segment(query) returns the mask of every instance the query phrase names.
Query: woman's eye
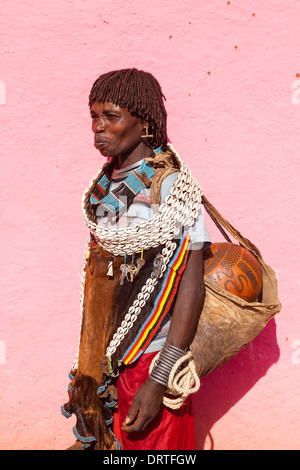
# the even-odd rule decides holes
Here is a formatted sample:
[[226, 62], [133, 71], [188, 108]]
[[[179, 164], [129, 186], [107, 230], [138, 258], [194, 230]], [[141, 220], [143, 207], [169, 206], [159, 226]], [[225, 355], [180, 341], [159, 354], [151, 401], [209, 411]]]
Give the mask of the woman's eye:
[[95, 114], [91, 114], [91, 118], [92, 120], [96, 120], [100, 118], [110, 120], [110, 121], [113, 120], [119, 119], [120, 116], [113, 114], [109, 113], [107, 114], [101, 115], [99, 116]]

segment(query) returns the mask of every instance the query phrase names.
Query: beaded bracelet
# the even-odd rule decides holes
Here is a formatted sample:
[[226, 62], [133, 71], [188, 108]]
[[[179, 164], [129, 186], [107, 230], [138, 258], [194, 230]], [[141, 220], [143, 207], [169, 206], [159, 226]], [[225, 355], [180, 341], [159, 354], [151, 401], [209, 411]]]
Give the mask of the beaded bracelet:
[[186, 354], [186, 352], [172, 345], [167, 345], [163, 346], [162, 350], [160, 353], [158, 360], [152, 370], [149, 376], [151, 379], [163, 386], [168, 387], [169, 376], [175, 363], [184, 355]]

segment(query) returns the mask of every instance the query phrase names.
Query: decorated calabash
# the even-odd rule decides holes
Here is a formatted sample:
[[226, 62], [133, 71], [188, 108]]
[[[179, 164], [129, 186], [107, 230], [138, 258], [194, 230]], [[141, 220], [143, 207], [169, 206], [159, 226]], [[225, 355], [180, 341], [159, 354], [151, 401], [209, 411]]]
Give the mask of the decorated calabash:
[[262, 288], [262, 270], [260, 265], [256, 258], [246, 249], [238, 244], [228, 243], [214, 243], [204, 251], [204, 271], [205, 275], [218, 284], [224, 289], [232, 294], [236, 295], [248, 302], [253, 302], [257, 300]]

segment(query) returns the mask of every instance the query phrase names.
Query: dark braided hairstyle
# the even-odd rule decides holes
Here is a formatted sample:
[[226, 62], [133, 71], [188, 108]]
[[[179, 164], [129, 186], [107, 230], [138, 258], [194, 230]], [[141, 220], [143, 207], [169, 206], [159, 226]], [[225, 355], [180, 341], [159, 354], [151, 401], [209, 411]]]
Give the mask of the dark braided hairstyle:
[[165, 151], [167, 146], [167, 113], [164, 104], [165, 97], [162, 92], [161, 87], [157, 80], [150, 73], [131, 68], [133, 69], [125, 69], [109, 72], [102, 75], [95, 81], [90, 92], [89, 99], [89, 105], [90, 109], [94, 101], [103, 102], [107, 101], [126, 109], [134, 116], [143, 119], [149, 126], [148, 132], [153, 135], [153, 139], [147, 139], [146, 143], [154, 149], [160, 147]]

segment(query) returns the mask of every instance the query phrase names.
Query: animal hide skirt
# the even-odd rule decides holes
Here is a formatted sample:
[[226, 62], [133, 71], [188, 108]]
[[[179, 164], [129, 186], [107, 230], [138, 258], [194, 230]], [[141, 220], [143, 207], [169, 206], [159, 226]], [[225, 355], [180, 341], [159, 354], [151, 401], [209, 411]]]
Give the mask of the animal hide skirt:
[[[168, 269], [164, 276], [160, 278], [143, 309], [143, 314], [139, 316], [109, 361], [106, 355], [106, 349], [113, 336], [142, 287], [151, 275], [155, 259], [163, 247], [152, 248], [144, 252], [145, 263], [137, 275], [133, 282], [126, 279], [124, 283], [120, 284], [121, 266], [124, 262], [124, 257], [114, 257], [114, 268], [115, 278], [108, 277], [108, 267], [110, 260], [110, 255], [99, 246], [91, 243], [85, 269], [83, 306], [78, 358], [76, 367], [71, 370], [70, 375], [71, 381], [69, 385], [69, 400], [62, 408], [62, 412], [67, 418], [75, 413], [77, 420], [73, 432], [84, 448], [99, 450], [111, 450], [118, 448], [119, 444], [113, 433], [113, 416], [118, 400], [116, 381], [119, 374], [119, 365], [123, 362], [122, 358], [135, 342], [135, 337], [140, 338], [140, 330], [144, 331], [145, 318], [150, 318], [152, 323], [152, 313], [156, 308], [157, 300], [164, 289], [164, 284], [168, 278]], [[170, 290], [172, 297], [166, 296], [166, 312], [171, 314], [173, 299], [176, 293], [176, 286]], [[181, 273], [177, 273], [172, 278], [177, 279], [178, 286]], [[188, 254], [188, 249], [182, 259], [187, 260]]]

